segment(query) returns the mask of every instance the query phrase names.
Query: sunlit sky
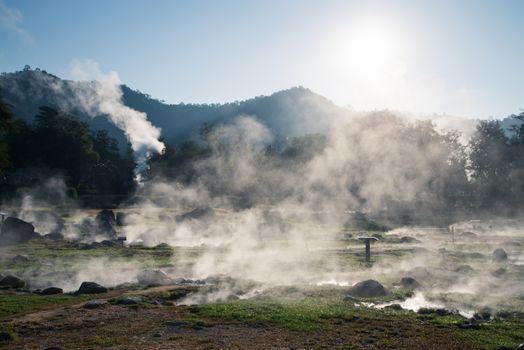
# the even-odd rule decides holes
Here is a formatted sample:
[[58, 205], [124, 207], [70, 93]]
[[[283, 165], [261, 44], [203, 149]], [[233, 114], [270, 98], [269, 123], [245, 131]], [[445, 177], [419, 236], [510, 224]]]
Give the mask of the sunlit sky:
[[299, 85], [307, 87], [339, 104], [362, 110], [390, 108], [418, 113], [444, 113], [468, 117], [503, 117], [524, 109], [524, 1], [478, 1], [296, 1], [272, 0], [250, 1], [99, 0], [81, 1], [59, 0], [0, 0], [0, 71], [19, 71], [25, 64], [43, 69], [62, 77], [70, 77], [71, 63], [76, 60], [94, 60], [104, 72], [117, 71], [123, 83], [171, 103], [186, 102], [223, 102], [241, 100]]

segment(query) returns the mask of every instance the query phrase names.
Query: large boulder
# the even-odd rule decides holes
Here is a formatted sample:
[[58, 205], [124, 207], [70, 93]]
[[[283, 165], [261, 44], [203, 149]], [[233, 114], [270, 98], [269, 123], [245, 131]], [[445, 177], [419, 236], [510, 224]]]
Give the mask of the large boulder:
[[176, 216], [175, 219], [178, 222], [194, 219], [194, 220], [198, 220], [207, 218], [211, 218], [214, 214], [214, 210], [210, 207], [204, 207], [200, 208], [197, 208], [188, 212]]
[[26, 284], [27, 283], [18, 277], [11, 275], [9, 275], [0, 280], [0, 287], [8, 288], [12, 288], [16, 289], [17, 288], [21, 288], [25, 287]]
[[49, 287], [44, 289], [39, 293], [42, 295], [50, 295], [63, 294], [63, 290], [61, 288], [55, 287]]
[[417, 239], [413, 237], [408, 236], [404, 236], [399, 239], [400, 243], [419, 243], [421, 242]]
[[411, 277], [403, 277], [400, 282], [401, 287], [405, 289], [412, 290], [413, 290], [417, 289], [421, 287], [420, 283], [418, 281]]
[[112, 239], [116, 239], [116, 219], [113, 210], [104, 209], [99, 212], [95, 218], [95, 222], [98, 233], [105, 235]]
[[495, 262], [502, 262], [507, 261], [507, 254], [504, 249], [500, 248], [498, 248], [494, 250], [492, 254], [492, 260]]
[[27, 256], [21, 255], [18, 254], [10, 259], [11, 263], [16, 264], [26, 264], [30, 262], [30, 260]]
[[8, 342], [14, 339], [11, 333], [0, 329], [0, 342]]
[[105, 293], [109, 290], [107, 288], [100, 285], [94, 282], [83, 282], [80, 287], [76, 293], [77, 294], [96, 294]]
[[387, 295], [387, 291], [381, 283], [375, 280], [369, 280], [361, 281], [352, 286], [349, 290], [349, 294], [353, 296], [364, 297], [376, 297], [383, 296]]
[[465, 231], [466, 232], [462, 232], [460, 235], [462, 238], [471, 239], [477, 238], [478, 235], [476, 233], [469, 231]]
[[163, 271], [159, 270], [147, 269], [149, 270], [145, 270], [138, 274], [137, 279], [140, 284], [151, 286], [154, 286], [170, 284], [173, 282], [172, 279], [167, 276]]
[[7, 217], [4, 221], [1, 227], [0, 238], [0, 245], [14, 245], [22, 243], [35, 238], [39, 237], [39, 234], [35, 232], [34, 227], [31, 223], [26, 222], [20, 219], [12, 217]]
[[55, 241], [64, 240], [64, 237], [62, 233], [57, 231], [54, 231], [48, 234], [44, 235], [44, 238]]
[[116, 217], [116, 225], [119, 226], [124, 226], [126, 225], [126, 221], [128, 217], [128, 214], [124, 212], [117, 212]]

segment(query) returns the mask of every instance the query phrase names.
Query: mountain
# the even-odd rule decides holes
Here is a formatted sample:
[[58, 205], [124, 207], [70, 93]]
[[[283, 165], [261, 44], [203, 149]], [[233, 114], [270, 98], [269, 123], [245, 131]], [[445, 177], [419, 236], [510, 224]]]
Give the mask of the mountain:
[[[336, 105], [326, 98], [304, 87], [295, 87], [277, 92], [267, 96], [260, 96], [243, 101], [221, 104], [167, 104], [139, 91], [122, 84], [123, 102], [126, 106], [146, 113], [151, 123], [162, 130], [161, 137], [170, 144], [178, 144], [198, 136], [199, 129], [205, 123], [213, 124], [226, 123], [241, 115], [254, 116], [270, 129], [278, 142], [290, 137], [313, 133], [326, 133], [336, 124], [335, 120], [348, 117], [351, 112], [347, 109]], [[38, 112], [38, 108], [44, 105], [57, 107], [61, 109], [68, 109], [91, 126], [93, 130], [105, 129], [123, 145], [127, 144], [127, 140], [123, 132], [102, 116], [90, 116], [67, 101], [71, 101], [76, 87], [88, 85], [90, 83], [65, 80], [41, 70], [24, 69], [23, 71], [0, 74], [0, 93], [7, 102], [11, 104], [15, 115], [28, 121], [32, 121]], [[459, 129], [467, 139], [474, 131], [477, 120], [445, 116], [432, 116], [431, 118], [441, 129]], [[520, 121], [512, 115], [500, 121], [508, 134], [511, 134], [511, 125], [520, 125]]]
[[[269, 96], [260, 96], [245, 101], [221, 104], [167, 104], [122, 84], [123, 101], [126, 106], [146, 113], [152, 124], [162, 129], [162, 137], [169, 143], [179, 143], [196, 136], [203, 123], [215, 124], [228, 122], [240, 115], [254, 116], [261, 121], [278, 137], [282, 138], [309, 133], [328, 132], [333, 118], [338, 118], [346, 114], [347, 110], [336, 105], [326, 98], [302, 87], [297, 87], [277, 92]], [[61, 108], [75, 108], [65, 103], [74, 93], [76, 85], [89, 83], [63, 80], [42, 70], [31, 70], [27, 70], [10, 73], [3, 73], [0, 77], [0, 92], [5, 100], [13, 106], [13, 111], [16, 116], [31, 122], [41, 106], [46, 105]], [[90, 116], [79, 110], [71, 111], [81, 119], [89, 123], [93, 129], [105, 129], [122, 144], [126, 142], [124, 134], [103, 116]]]

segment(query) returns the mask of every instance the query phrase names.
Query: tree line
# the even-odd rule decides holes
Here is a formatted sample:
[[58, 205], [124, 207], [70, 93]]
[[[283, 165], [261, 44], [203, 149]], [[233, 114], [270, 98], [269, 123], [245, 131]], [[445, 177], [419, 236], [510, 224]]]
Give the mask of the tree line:
[[[384, 209], [409, 218], [419, 212], [444, 216], [459, 212], [475, 215], [485, 213], [516, 215], [524, 210], [524, 112], [514, 117], [517, 123], [509, 132], [496, 120], [479, 121], [473, 136], [464, 144], [458, 131], [439, 132], [431, 122], [408, 123], [388, 113], [376, 113], [354, 121], [349, 125], [340, 127], [339, 136], [343, 142], [336, 142], [322, 134], [309, 134], [284, 140], [275, 140], [259, 151], [253, 165], [256, 169], [251, 181], [243, 187], [219, 178], [223, 175], [216, 171], [211, 177], [209, 164], [222, 151], [213, 143], [216, 126], [204, 123], [200, 130], [200, 137], [177, 144], [168, 144], [162, 153], [149, 157], [147, 179], [162, 178], [186, 184], [203, 184], [214, 195], [233, 195], [245, 198], [244, 205], [248, 205], [259, 198], [273, 196], [280, 200], [286, 196], [313, 196], [344, 191], [350, 194], [351, 204], [358, 208]], [[41, 107], [34, 123], [28, 123], [12, 115], [10, 105], [0, 99], [0, 192], [3, 199], [15, 196], [20, 189], [29, 188], [49, 177], [58, 175], [65, 180], [71, 196], [121, 195], [123, 199], [135, 193], [135, 164], [130, 146], [120, 151], [116, 140], [102, 130], [94, 131], [76, 116], [48, 106]], [[319, 163], [319, 167], [331, 167], [322, 180], [303, 179], [312, 183], [309, 188], [297, 181], [284, 181], [295, 175], [311, 172], [312, 160], [326, 158], [325, 154], [334, 148], [334, 154], [349, 155], [340, 158], [335, 165]], [[334, 189], [325, 184], [337, 181], [340, 187]]]
[[[283, 145], [271, 144], [261, 150], [254, 166], [256, 170], [249, 184], [239, 190], [238, 183], [229, 187], [229, 182], [218, 179], [220, 173], [210, 177], [205, 165], [215, 156], [216, 147], [209, 136], [213, 131], [213, 126], [206, 124], [202, 127], [200, 141], [191, 140], [177, 145], [168, 145], [164, 153], [152, 157], [149, 161], [151, 177], [163, 177], [185, 183], [203, 184], [207, 189], [214, 189], [216, 195], [234, 195], [249, 199], [247, 205], [261, 192], [270, 187], [264, 194], [280, 200], [287, 196], [315, 196], [314, 192], [319, 192], [319, 200], [329, 195], [335, 200], [338, 191], [350, 193], [348, 209], [364, 208], [387, 212], [407, 222], [419, 219], [424, 220], [430, 217], [447, 217], [451, 220], [488, 214], [510, 216], [518, 215], [524, 208], [524, 123], [519, 123], [507, 132], [498, 120], [485, 120], [479, 122], [474, 133], [468, 141], [464, 142], [459, 131], [440, 132], [433, 123], [423, 121], [410, 123], [388, 113], [375, 113], [354, 121], [349, 125], [340, 127], [344, 146], [337, 148], [340, 143], [320, 134], [311, 134], [292, 138]], [[312, 171], [312, 164], [320, 163], [320, 167], [333, 167], [307, 188], [300, 183], [309, 181], [306, 174]], [[327, 163], [325, 159], [335, 155], [339, 158], [334, 166]], [[524, 112], [515, 117], [516, 122], [524, 122]], [[338, 187], [329, 186], [333, 182], [343, 183]], [[320, 161], [312, 162], [317, 156]], [[221, 164], [221, 170], [228, 170]], [[297, 179], [290, 182], [284, 179]]]
[[130, 146], [123, 152], [118, 147], [117, 141], [111, 137], [104, 130], [92, 131], [88, 125], [75, 116], [47, 106], [41, 107], [35, 118], [35, 122], [31, 124], [13, 116], [10, 105], [0, 99], [0, 192], [3, 199], [8, 199], [17, 195], [18, 190], [30, 188], [53, 176], [59, 176], [63, 178], [68, 187], [69, 195], [73, 197], [87, 195], [128, 195], [134, 192], [135, 186], [134, 174], [135, 164]]

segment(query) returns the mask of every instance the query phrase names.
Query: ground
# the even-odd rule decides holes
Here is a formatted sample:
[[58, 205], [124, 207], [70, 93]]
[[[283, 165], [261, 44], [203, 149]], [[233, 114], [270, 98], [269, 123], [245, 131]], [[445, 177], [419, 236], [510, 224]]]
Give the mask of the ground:
[[[422, 315], [411, 312], [378, 310], [358, 307], [337, 297], [340, 291], [322, 289], [307, 295], [301, 300], [265, 298], [196, 306], [176, 306], [169, 303], [168, 292], [177, 289], [171, 286], [141, 290], [115, 291], [92, 298], [112, 300], [108, 305], [93, 309], [83, 309], [86, 297], [81, 300], [73, 298], [65, 302], [44, 304], [38, 307], [41, 311], [29, 310], [2, 318], [2, 325], [14, 333], [17, 338], [0, 348], [5, 349], [41, 349], [51, 346], [60, 346], [65, 349], [96, 349], [101, 348], [124, 349], [288, 349], [463, 349], [501, 348], [511, 349], [521, 340], [524, 333], [524, 325], [510, 325], [520, 331], [520, 337], [512, 334], [501, 334], [499, 339], [484, 339], [487, 333], [495, 333], [511, 323], [486, 325], [478, 329], [460, 329], [463, 320], [458, 317], [442, 317], [434, 315]], [[139, 305], [124, 306], [115, 304], [121, 294], [138, 294], [144, 296], [144, 302]], [[28, 299], [42, 297], [25, 295], [20, 297]]]
[[[366, 235], [377, 235], [381, 240], [372, 247], [373, 261], [367, 264], [363, 259], [363, 246], [357, 241], [309, 241], [306, 248], [311, 252], [307, 263], [308, 271], [317, 277], [328, 271], [326, 266], [346, 266], [348, 271], [337, 271], [338, 276], [348, 276], [347, 283], [298, 283], [260, 287], [256, 282], [227, 279], [204, 284], [200, 281], [178, 281], [162, 286], [146, 286], [127, 281], [134, 271], [147, 268], [160, 268], [177, 277], [184, 271], [176, 266], [190, 267], [209, 247], [134, 246], [130, 247], [102, 246], [93, 247], [59, 241], [38, 240], [15, 246], [0, 248], [0, 272], [16, 274], [33, 283], [31, 290], [0, 290], [0, 327], [12, 336], [12, 340], [0, 343], [0, 349], [42, 349], [53, 346], [69, 349], [361, 349], [514, 349], [524, 341], [524, 300], [521, 286], [524, 279], [518, 252], [522, 249], [522, 238], [496, 236], [489, 245], [484, 239], [477, 242], [457, 241], [451, 247], [445, 236], [425, 240], [424, 236], [417, 236], [423, 243], [402, 244], [398, 238], [403, 234], [391, 235], [366, 231]], [[485, 316], [476, 315], [474, 322], [456, 312], [443, 312], [432, 309], [422, 309], [417, 312], [386, 305], [412, 300], [414, 293], [397, 286], [400, 274], [392, 273], [391, 265], [401, 272], [411, 269], [420, 273], [416, 278], [426, 287], [425, 296], [451, 307], [471, 309]], [[68, 292], [76, 290], [82, 280], [101, 279], [103, 275], [84, 272], [94, 265], [99, 267], [97, 273], [106, 269], [114, 283], [107, 293], [92, 295], [75, 295], [71, 293], [49, 296], [35, 295], [33, 286], [44, 281], [67, 280]], [[372, 298], [346, 298], [350, 283], [372, 276], [385, 284], [389, 292], [387, 296]], [[503, 264], [493, 263], [489, 257], [493, 245], [503, 245], [514, 260]], [[101, 307], [88, 309], [83, 306], [90, 300], [108, 301]], [[121, 304], [125, 296], [140, 296], [139, 303], [131, 305]], [[485, 288], [486, 293], [477, 294], [455, 288], [464, 285], [476, 291]], [[264, 245], [285, 245], [285, 242], [265, 242]], [[428, 286], [447, 286], [446, 292]], [[494, 276], [493, 271], [505, 270], [502, 276]], [[28, 259], [14, 259], [19, 254]], [[477, 305], [487, 305], [483, 312]], [[228, 294], [219, 294], [227, 288]], [[416, 269], [421, 263], [424, 269]]]

